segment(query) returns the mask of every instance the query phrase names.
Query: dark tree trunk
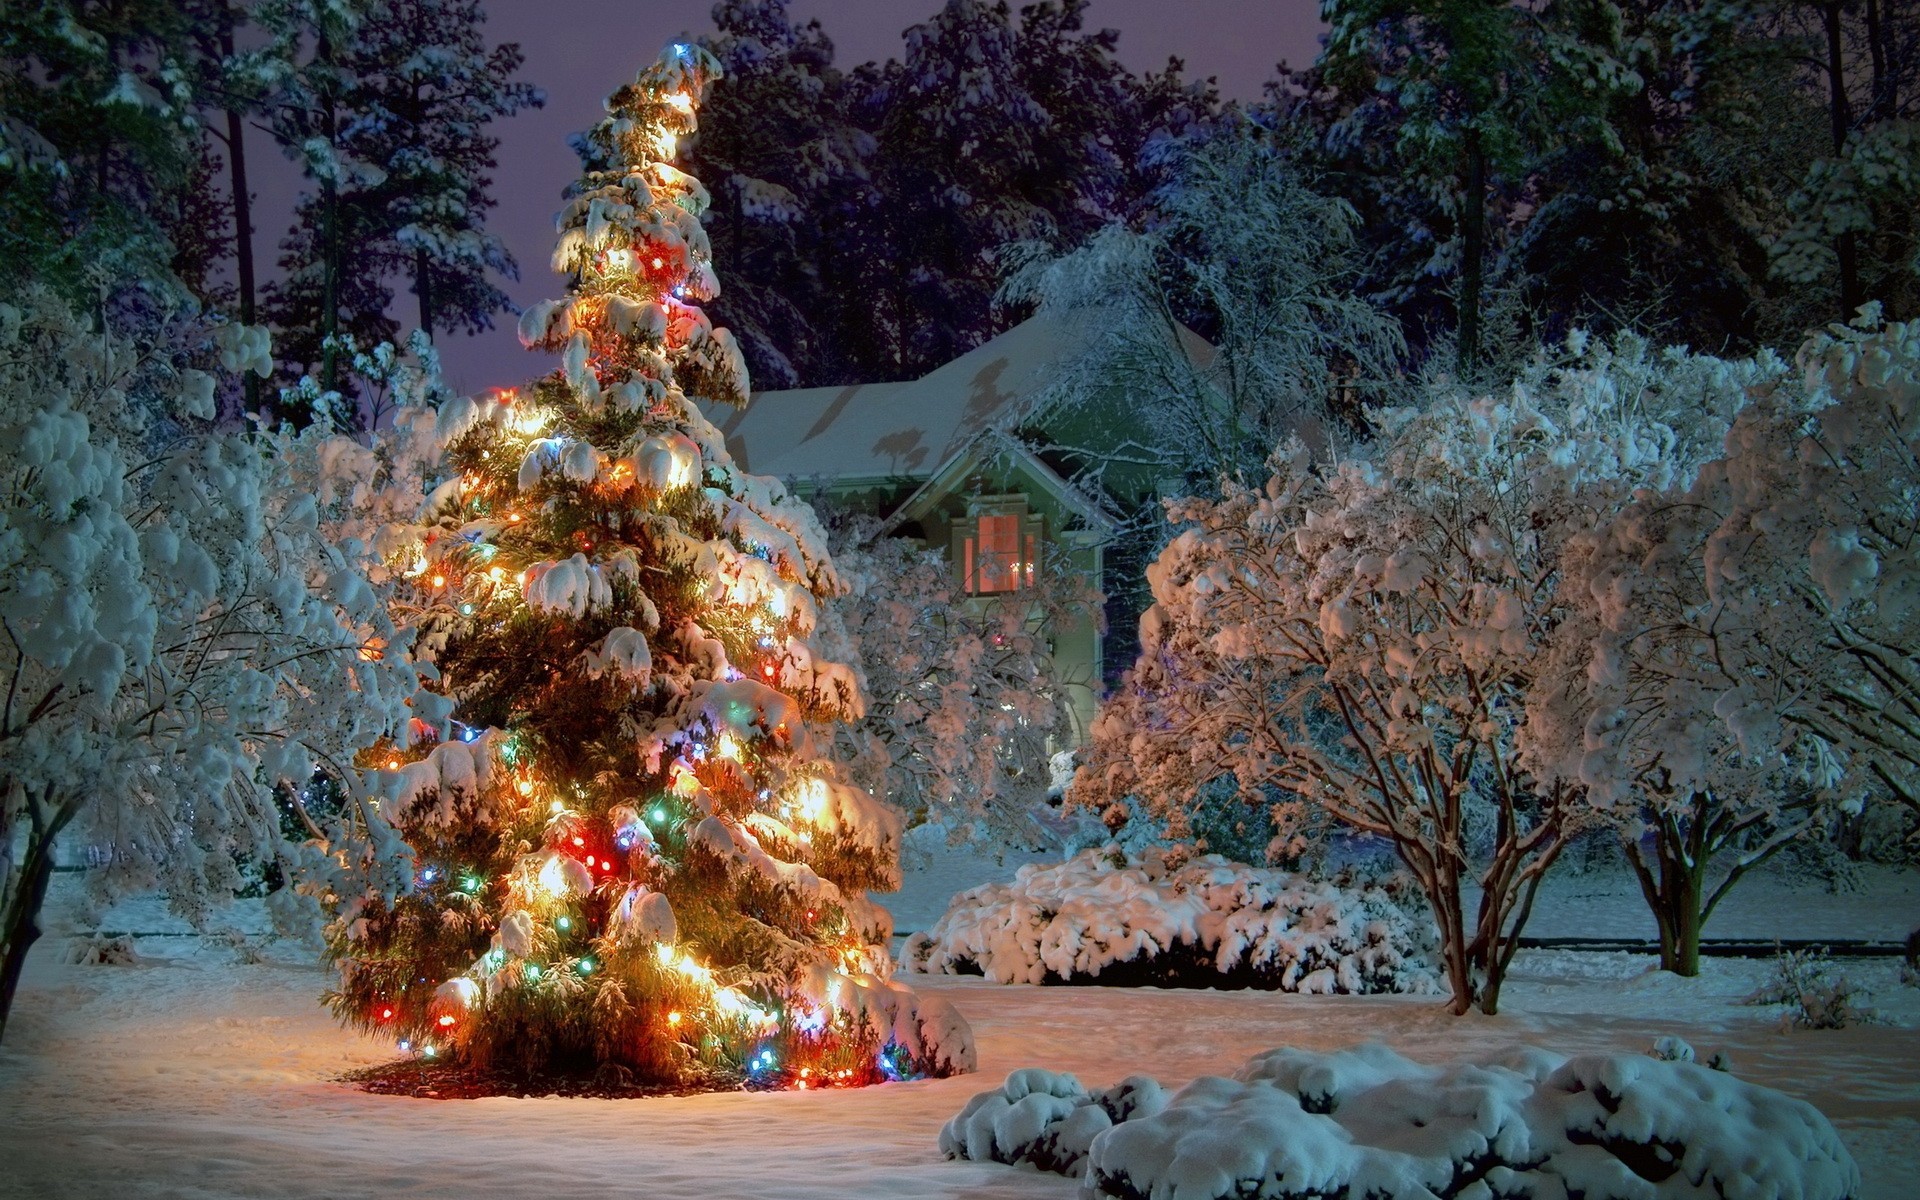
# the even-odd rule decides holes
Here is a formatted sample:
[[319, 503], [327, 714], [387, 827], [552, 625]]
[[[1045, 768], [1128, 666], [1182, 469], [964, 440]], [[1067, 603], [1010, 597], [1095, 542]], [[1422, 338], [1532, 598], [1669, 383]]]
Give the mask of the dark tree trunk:
[[[233, 205], [235, 258], [239, 292], [239, 317], [243, 324], [252, 325], [255, 321], [256, 287], [255, 266], [253, 253], [250, 193], [244, 147], [244, 119], [237, 106], [225, 109], [231, 197]], [[242, 372], [246, 410], [251, 412], [259, 409], [259, 377], [250, 369]], [[229, 8], [227, 23], [221, 33], [221, 51], [224, 57], [234, 54], [233, 15]]]
[[1891, 117], [1896, 110], [1896, 92], [1895, 75], [1888, 68], [1888, 58], [1879, 0], [1865, 0], [1865, 16], [1872, 73], [1872, 97], [1869, 109], [1869, 121], [1878, 121]]
[[415, 276], [415, 289], [419, 305], [419, 327], [430, 342], [433, 337], [433, 312], [429, 258], [423, 246], [415, 250], [414, 272]]
[[0, 956], [0, 1041], [3, 1041], [11, 1009], [16, 996], [27, 953], [43, 933], [37, 921], [44, 904], [52, 870], [55, 838], [76, 810], [66, 805], [50, 813], [30, 796], [27, 802], [32, 821], [24, 860], [16, 874], [4, 914], [4, 926], [0, 931], [5, 940]]
[[[321, 181], [322, 201], [322, 303], [321, 324], [322, 346], [322, 390], [328, 392], [338, 391], [338, 304], [339, 248], [338, 183], [333, 173], [338, 160], [329, 164], [328, 173]], [[329, 147], [337, 154], [338, 129], [336, 108], [330, 82], [323, 98], [323, 131]], [[332, 49], [329, 36], [323, 31], [318, 38], [316, 57], [321, 63], [330, 64]]]
[[1699, 974], [1701, 936], [1705, 919], [1705, 878], [1714, 847], [1706, 832], [1715, 814], [1709, 794], [1696, 794], [1686, 821], [1664, 814], [1654, 821], [1654, 862], [1649, 864], [1638, 842], [1622, 837], [1622, 848], [1657, 924], [1662, 969], [1688, 978]]
[[1486, 158], [1477, 134], [1470, 131], [1466, 138], [1466, 181], [1461, 207], [1462, 264], [1459, 294], [1458, 367], [1463, 376], [1474, 368], [1480, 357], [1480, 317], [1484, 248]]
[[[1830, 119], [1833, 153], [1837, 156], [1842, 153], [1852, 124], [1844, 68], [1841, 19], [1842, 9], [1841, 0], [1827, 0], [1823, 13], [1827, 45], [1827, 68], [1830, 98]], [[1859, 276], [1858, 253], [1855, 233], [1848, 231], [1836, 238], [1835, 251], [1838, 262], [1840, 320], [1847, 321], [1863, 301]]]

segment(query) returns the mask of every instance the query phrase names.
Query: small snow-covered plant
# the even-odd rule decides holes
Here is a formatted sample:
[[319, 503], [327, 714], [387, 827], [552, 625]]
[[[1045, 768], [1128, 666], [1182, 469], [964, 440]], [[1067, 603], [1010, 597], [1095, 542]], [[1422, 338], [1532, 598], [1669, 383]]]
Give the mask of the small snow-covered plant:
[[1050, 747], [1069, 740], [1070, 722], [1065, 680], [1051, 657], [1046, 630], [1085, 618], [1098, 599], [1086, 582], [1066, 570], [1042, 571], [1035, 587], [984, 599], [966, 596], [945, 557], [921, 549], [908, 539], [874, 536], [871, 526], [855, 520], [835, 542], [833, 560], [851, 590], [826, 606], [837, 616], [864, 675], [867, 698], [865, 716], [841, 728], [838, 741], [855, 783], [903, 808], [910, 824], [935, 822], [985, 838], [1030, 842], [1037, 836], [1031, 816], [1045, 805], [1054, 783]]
[[[0, 977], [0, 1030], [37, 928], [57, 838], [65, 833], [93, 845], [103, 865], [88, 876], [103, 896], [134, 886], [161, 888], [180, 915], [201, 922], [243, 885], [245, 864], [271, 860], [296, 868], [301, 855], [282, 841], [272, 796], [275, 784], [304, 782], [318, 763], [344, 764], [356, 749], [395, 729], [415, 681], [402, 644], [354, 554], [324, 537], [313, 499], [295, 484], [294, 465], [304, 443], [239, 432], [179, 432], [178, 420], [211, 417], [213, 388], [204, 373], [174, 368], [161, 351], [179, 331], [165, 331], [138, 344], [78, 317], [46, 293], [32, 291], [17, 305], [0, 306], [0, 479], [0, 672], [8, 680], [0, 731], [0, 882], [4, 892], [4, 967]], [[276, 915], [292, 917], [292, 889], [275, 893]]]
[[1773, 974], [1747, 1000], [1751, 1005], [1784, 1005], [1781, 1023], [1783, 1029], [1796, 1028], [1813, 1030], [1846, 1028], [1851, 1025], [1881, 1023], [1876, 1011], [1858, 1002], [1865, 994], [1843, 973], [1837, 973], [1830, 957], [1823, 950], [1782, 950], [1773, 961]]
[[[1331, 822], [1388, 840], [1422, 886], [1437, 921], [1455, 1010], [1493, 1009], [1539, 881], [1585, 816], [1575, 786], [1528, 772], [1515, 747], [1524, 704], [1563, 608], [1555, 593], [1563, 545], [1614, 509], [1633, 487], [1664, 483], [1688, 434], [1659, 403], [1677, 399], [1617, 386], [1620, 369], [1603, 361], [1584, 373], [1543, 371], [1499, 397], [1432, 396], [1426, 409], [1378, 413], [1379, 438], [1366, 457], [1316, 464], [1297, 441], [1273, 459], [1274, 476], [1260, 489], [1229, 484], [1220, 499], [1171, 502], [1169, 516], [1186, 526], [1148, 571], [1155, 602], [1141, 618], [1141, 656], [1099, 718], [1071, 796], [1104, 809], [1134, 795], [1182, 834], [1207, 783], [1231, 775], [1246, 802], [1278, 790], [1279, 852]], [[1464, 909], [1468, 882], [1482, 889], [1476, 914]]]

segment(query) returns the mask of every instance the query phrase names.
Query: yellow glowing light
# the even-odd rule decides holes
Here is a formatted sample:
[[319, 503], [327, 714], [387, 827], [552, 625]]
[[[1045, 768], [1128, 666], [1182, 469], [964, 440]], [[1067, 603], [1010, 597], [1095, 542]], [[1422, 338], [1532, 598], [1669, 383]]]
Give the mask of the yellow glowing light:
[[730, 734], [722, 734], [717, 743], [717, 752], [720, 758], [732, 760], [738, 760], [741, 750], [740, 743]]
[[508, 517], [509, 523], [519, 523], [522, 519], [521, 514], [515, 513], [510, 513]]
[[431, 583], [434, 588], [441, 588], [445, 586], [447, 581], [445, 576], [437, 574], [431, 578]]
[[670, 1026], [677, 1026], [682, 1020], [682, 1014], [677, 1011], [670, 1011], [667, 1016], [667, 1021]]
[[819, 778], [811, 778], [802, 785], [800, 800], [801, 811], [809, 821], [817, 821], [824, 815], [830, 797], [826, 781]]
[[438, 1020], [439, 1025], [444, 1028], [449, 1028], [456, 1023], [456, 1018], [451, 1015], [442, 1015]]
[[656, 256], [651, 261], [652, 268], [656, 270], [662, 269], [665, 265], [663, 258]]
[[520, 433], [530, 435], [537, 433], [544, 429], [552, 418], [552, 413], [539, 409], [528, 409], [515, 419], [515, 427]]
[[527, 797], [531, 795], [534, 789], [534, 783], [529, 779], [521, 779], [516, 785], [518, 793], [523, 797]]
[[541, 887], [548, 895], [556, 898], [565, 895], [569, 888], [563, 861], [559, 855], [551, 855], [539, 872], [538, 881]]
[[691, 461], [681, 459], [676, 457], [671, 466], [668, 477], [668, 486], [673, 487], [680, 487], [691, 483], [693, 472], [693, 465]]
[[694, 105], [693, 98], [685, 93], [675, 92], [667, 95], [666, 102], [670, 105], [684, 112], [692, 112]]
[[670, 159], [674, 155], [677, 145], [677, 136], [671, 132], [663, 130], [656, 135], [656, 147], [661, 157]]
[[656, 943], [656, 956], [662, 966], [670, 965], [674, 959], [675, 950], [671, 943], [665, 942]]
[[556, 799], [550, 803], [550, 812], [556, 814], [560, 813], [564, 811], [564, 805], [563, 801]]
[[489, 569], [487, 573], [489, 579], [496, 584], [502, 581], [505, 576], [505, 572], [503, 568], [496, 566]]
[[390, 759], [387, 764], [387, 770], [398, 770], [401, 764], [398, 759]]
[[633, 256], [631, 250], [624, 248], [613, 248], [606, 251], [606, 258], [607, 268], [612, 271], [625, 272], [631, 270], [633, 263]]
[[693, 797], [700, 789], [699, 780], [693, 773], [682, 765], [676, 764], [672, 773], [671, 789], [675, 795], [685, 798]]

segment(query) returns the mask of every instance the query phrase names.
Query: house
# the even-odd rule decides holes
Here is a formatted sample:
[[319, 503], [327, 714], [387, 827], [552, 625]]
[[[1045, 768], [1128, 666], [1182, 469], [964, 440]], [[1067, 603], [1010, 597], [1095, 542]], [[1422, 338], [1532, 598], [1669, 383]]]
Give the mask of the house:
[[[1034, 449], [1093, 424], [1110, 437], [1127, 426], [1123, 400], [1111, 412], [1052, 417], [1038, 403], [1088, 344], [1084, 326], [1069, 317], [1043, 315], [1032, 318], [918, 380], [756, 393], [747, 408], [714, 414], [736, 462], [755, 473], [788, 480], [800, 494], [813, 494], [882, 517], [890, 531], [944, 552], [966, 592], [985, 597], [1033, 587], [1037, 570], [1073, 569], [1106, 591], [1107, 550], [1123, 516], [1067, 478], [1065, 464]], [[1107, 663], [1100, 623], [1092, 616], [1047, 632], [1059, 677], [1066, 681], [1078, 741], [1090, 726]], [[1183, 330], [1183, 348], [1198, 365], [1212, 357], [1206, 341]]]

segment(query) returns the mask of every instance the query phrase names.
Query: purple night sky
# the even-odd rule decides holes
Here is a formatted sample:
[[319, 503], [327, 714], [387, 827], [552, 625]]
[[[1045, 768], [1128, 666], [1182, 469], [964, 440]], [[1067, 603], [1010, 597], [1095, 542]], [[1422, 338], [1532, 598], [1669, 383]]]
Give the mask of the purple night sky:
[[[488, 7], [492, 42], [518, 41], [527, 57], [521, 76], [546, 90], [546, 107], [494, 124], [500, 143], [494, 191], [499, 203], [489, 220], [520, 264], [522, 278], [505, 289], [522, 306], [560, 293], [560, 283], [547, 267], [560, 191], [576, 176], [578, 166], [565, 137], [599, 119], [602, 98], [647, 62], [670, 40], [711, 30], [708, 0], [492, 0]], [[1280, 60], [1303, 65], [1316, 56], [1321, 28], [1316, 0], [1092, 0], [1086, 25], [1119, 29], [1118, 57], [1134, 72], [1160, 68], [1170, 54], [1183, 57], [1189, 76], [1214, 75], [1228, 98], [1253, 99]], [[798, 22], [817, 17], [834, 41], [839, 67], [899, 55], [902, 31], [935, 13], [943, 0], [793, 0], [789, 11]], [[477, 338], [442, 336], [443, 361], [449, 383], [461, 392], [517, 383], [552, 366], [520, 349], [509, 317], [502, 326]], [[299, 182], [290, 167], [269, 156], [256, 173], [255, 253], [269, 271]], [[403, 285], [394, 307], [404, 324], [416, 311]], [[272, 153], [256, 134], [254, 154]]]

